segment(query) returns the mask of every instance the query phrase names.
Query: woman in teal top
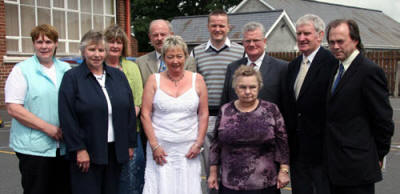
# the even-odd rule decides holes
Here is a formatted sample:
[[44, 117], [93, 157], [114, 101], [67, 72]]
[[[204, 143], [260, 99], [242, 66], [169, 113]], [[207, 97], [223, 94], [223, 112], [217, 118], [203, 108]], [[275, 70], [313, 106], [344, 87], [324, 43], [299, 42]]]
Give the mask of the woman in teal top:
[[[105, 60], [107, 65], [117, 68], [124, 72], [127, 78], [133, 94], [136, 112], [136, 116], [138, 116], [142, 102], [143, 86], [140, 71], [137, 64], [124, 58], [129, 55], [128, 48], [128, 39], [124, 31], [117, 25], [110, 25], [105, 32], [105, 37], [108, 47], [107, 59]], [[135, 150], [133, 159], [123, 166], [120, 179], [120, 187], [119, 194], [141, 194], [144, 183], [144, 171], [145, 165], [143, 148], [139, 133], [138, 133], [137, 140], [137, 147]], [[138, 132], [140, 123], [141, 122], [137, 122], [138, 126], [137, 127]], [[140, 119], [136, 120], [140, 121]]]
[[59, 124], [58, 103], [58, 93], [61, 81], [65, 72], [70, 69], [69, 65], [56, 59], [55, 55], [58, 44], [58, 31], [52, 26], [47, 24], [43, 24], [32, 28], [31, 35], [35, 55], [26, 60], [15, 65], [6, 82], [5, 89], [5, 100], [8, 114], [13, 117], [10, 134], [10, 147], [15, 151], [19, 161], [19, 169], [21, 173], [21, 181], [24, 193], [37, 193], [44, 194], [59, 193], [66, 194], [70, 193], [69, 174], [69, 164], [64, 158], [65, 150], [65, 146], [63, 142], [63, 135]]

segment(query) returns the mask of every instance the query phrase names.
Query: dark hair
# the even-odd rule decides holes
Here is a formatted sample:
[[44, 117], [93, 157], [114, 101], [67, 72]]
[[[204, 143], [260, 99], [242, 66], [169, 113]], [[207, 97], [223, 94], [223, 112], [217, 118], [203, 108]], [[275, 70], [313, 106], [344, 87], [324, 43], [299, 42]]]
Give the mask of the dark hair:
[[58, 42], [58, 32], [55, 27], [48, 24], [42, 24], [33, 28], [30, 34], [33, 42], [39, 38], [39, 36], [46, 36], [51, 40], [54, 42]]
[[217, 9], [213, 11], [208, 15], [208, 24], [210, 21], [211, 16], [219, 16], [217, 15], [226, 16], [227, 18], [227, 22], [229, 25], [229, 18], [227, 14], [224, 10], [218, 9]]
[[105, 31], [104, 33], [105, 39], [107, 43], [111, 42], [115, 40], [115, 41], [119, 40], [123, 42], [122, 56], [125, 57], [129, 55], [128, 42], [128, 38], [126, 34], [122, 29], [121, 27], [116, 24], [109, 26]]
[[349, 31], [350, 38], [355, 41], [358, 41], [357, 48], [360, 52], [364, 52], [364, 47], [362, 43], [360, 35], [359, 28], [357, 24], [354, 20], [348, 19], [338, 19], [333, 21], [328, 24], [326, 32], [327, 32], [326, 35], [328, 43], [329, 43], [329, 33], [332, 28], [336, 28], [337, 27], [341, 24], [347, 24]]

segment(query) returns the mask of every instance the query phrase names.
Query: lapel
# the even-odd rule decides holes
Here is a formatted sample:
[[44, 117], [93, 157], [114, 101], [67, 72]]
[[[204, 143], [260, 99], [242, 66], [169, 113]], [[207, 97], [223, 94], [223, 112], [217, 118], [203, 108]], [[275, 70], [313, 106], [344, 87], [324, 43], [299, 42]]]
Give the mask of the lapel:
[[301, 87], [298, 99], [298, 101], [301, 97], [310, 86], [312, 83], [315, 77], [317, 76], [320, 69], [324, 64], [323, 63], [324, 55], [322, 50], [323, 48], [321, 47], [315, 56], [312, 62], [308, 71]]
[[302, 60], [302, 55], [301, 55], [294, 60], [296, 61], [293, 61], [293, 65], [294, 65], [293, 71], [290, 71], [290, 75], [288, 75], [289, 81], [288, 80], [289, 85], [289, 89], [288, 87], [290, 98], [293, 99], [295, 101], [296, 101], [295, 96], [294, 87], [295, 81], [297, 77], [298, 73], [299, 72]]
[[[269, 65], [270, 61], [271, 61], [271, 57], [270, 57], [266, 54], [265, 53], [264, 58], [259, 69], [261, 75], [265, 83], [266, 78], [267, 80], [268, 78], [270, 70], [271, 72], [272, 65]], [[246, 62], [247, 64], [247, 61]]]
[[158, 65], [157, 61], [158, 61], [156, 54], [156, 51], [152, 51], [154, 52], [150, 53], [147, 63], [148, 63], [147, 65], [150, 71], [150, 74], [154, 73], [158, 73]]
[[[340, 91], [347, 82], [351, 82], [351, 78], [352, 79], [354, 74], [357, 72], [361, 61], [362, 61], [362, 57], [361, 52], [353, 61], [347, 70], [346, 70], [338, 84], [334, 92], [330, 95], [331, 97], [332, 98]], [[334, 77], [337, 71], [337, 67], [335, 72], [334, 70], [333, 77], [331, 80], [331, 85], [332, 85]], [[329, 95], [331, 93], [330, 91], [332, 86], [331, 86], [329, 91]]]

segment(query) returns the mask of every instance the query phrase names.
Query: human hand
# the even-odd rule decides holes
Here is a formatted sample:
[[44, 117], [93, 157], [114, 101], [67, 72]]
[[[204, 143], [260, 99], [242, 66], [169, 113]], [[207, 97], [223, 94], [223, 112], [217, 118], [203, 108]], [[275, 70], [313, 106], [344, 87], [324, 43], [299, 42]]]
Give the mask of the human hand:
[[208, 183], [209, 190], [210, 189], [214, 189], [219, 190], [218, 182], [217, 173], [211, 173], [207, 181]]
[[129, 156], [129, 160], [132, 160], [134, 156], [134, 148], [128, 148]]
[[53, 125], [49, 124], [44, 130], [45, 133], [50, 137], [58, 141], [61, 141], [62, 139], [62, 132], [61, 128], [58, 127]]
[[76, 158], [77, 165], [81, 170], [84, 173], [88, 172], [88, 170], [90, 166], [90, 158], [88, 153], [86, 149], [81, 150], [77, 151], [77, 160]]
[[189, 150], [189, 152], [185, 155], [188, 159], [192, 159], [198, 156], [201, 151], [201, 147], [196, 143], [194, 143]]
[[167, 163], [166, 157], [167, 155], [163, 149], [160, 145], [157, 145], [159, 146], [154, 149], [153, 150], [153, 159], [157, 164], [162, 166], [163, 164]]
[[277, 188], [280, 189], [285, 187], [290, 181], [289, 175], [288, 173], [283, 171], [279, 171], [277, 179]]

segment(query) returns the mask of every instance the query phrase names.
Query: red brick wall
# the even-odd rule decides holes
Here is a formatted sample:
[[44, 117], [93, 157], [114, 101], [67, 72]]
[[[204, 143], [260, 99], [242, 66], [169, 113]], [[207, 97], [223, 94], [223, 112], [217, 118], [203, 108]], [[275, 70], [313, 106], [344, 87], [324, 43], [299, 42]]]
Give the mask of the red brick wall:
[[3, 56], [5, 55], [6, 51], [6, 43], [5, 39], [6, 33], [5, 24], [6, 26], [5, 13], [5, 9], [4, 0], [0, 0], [0, 64], [4, 63], [3, 62]]
[[0, 107], [4, 107], [4, 89], [5, 81], [7, 78], [9, 73], [13, 67], [15, 65], [3, 64], [3, 57], [5, 56], [6, 52], [6, 42], [5, 38], [6, 34], [5, 24], [6, 26], [5, 13], [5, 9], [4, 0], [0, 0]]
[[[126, 20], [129, 19], [125, 13], [126, 12], [125, 1], [128, 1], [126, 0], [118, 0], [116, 1], [117, 15], [116, 13], [117, 19], [117, 24], [126, 31]], [[137, 40], [133, 37], [132, 37], [128, 34], [127, 34], [130, 39], [130, 50], [131, 56], [137, 56], [138, 48]]]

